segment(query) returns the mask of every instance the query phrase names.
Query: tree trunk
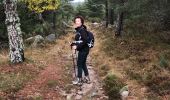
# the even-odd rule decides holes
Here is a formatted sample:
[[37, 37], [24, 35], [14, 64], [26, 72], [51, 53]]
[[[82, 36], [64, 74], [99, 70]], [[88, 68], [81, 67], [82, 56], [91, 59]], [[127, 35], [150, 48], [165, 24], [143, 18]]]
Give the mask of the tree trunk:
[[[124, 12], [122, 11], [121, 10], [118, 14], [117, 19], [116, 32], [115, 36], [116, 34], [116, 36], [120, 36], [122, 32], [123, 28], [123, 18]], [[121, 0], [120, 5], [123, 6], [124, 4], [124, 0]]]
[[109, 4], [110, 4], [109, 0], [108, 1], [108, 24], [111, 24], [111, 14], [112, 12], [111, 13], [111, 8]]
[[113, 25], [114, 23], [114, 13], [113, 9], [111, 9], [110, 16], [110, 24]]
[[56, 30], [56, 11], [53, 11], [53, 29]]
[[106, 0], [105, 5], [105, 15], [106, 23], [106, 27], [108, 27], [109, 21], [109, 13], [108, 4], [108, 0]]
[[19, 63], [24, 61], [24, 45], [23, 43], [22, 34], [20, 26], [20, 20], [17, 13], [17, 0], [4, 0], [4, 5], [6, 17], [6, 21], [5, 21], [7, 28], [9, 43], [9, 53], [10, 61], [13, 63]]
[[118, 15], [116, 29], [116, 34], [114, 35], [119, 36], [120, 36], [123, 29], [123, 12], [120, 12]]

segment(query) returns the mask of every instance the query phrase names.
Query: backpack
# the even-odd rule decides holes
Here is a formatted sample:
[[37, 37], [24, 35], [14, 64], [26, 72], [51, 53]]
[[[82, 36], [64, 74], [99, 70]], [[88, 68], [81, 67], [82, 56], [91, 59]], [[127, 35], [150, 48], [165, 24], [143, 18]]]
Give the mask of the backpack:
[[[87, 34], [87, 44], [89, 48], [93, 48], [94, 47], [94, 43], [95, 41], [94, 36], [92, 32], [86, 30]], [[81, 43], [82, 41], [81, 40], [81, 36], [79, 32], [78, 33], [80, 37], [79, 38], [80, 41], [76, 41], [76, 43]]]
[[89, 48], [93, 48], [94, 46], [94, 42], [95, 42], [93, 33], [89, 31], [87, 31], [87, 43]]

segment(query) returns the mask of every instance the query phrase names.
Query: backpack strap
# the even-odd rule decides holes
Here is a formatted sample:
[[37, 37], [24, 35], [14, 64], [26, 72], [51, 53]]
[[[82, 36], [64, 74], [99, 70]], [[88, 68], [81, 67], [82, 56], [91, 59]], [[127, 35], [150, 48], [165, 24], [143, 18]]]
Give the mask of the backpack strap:
[[82, 25], [80, 29], [80, 30], [77, 31], [77, 33], [80, 37], [79, 36], [79, 40], [81, 40], [81, 33], [78, 31], [85, 30], [87, 35], [88, 37], [88, 31], [86, 29], [86, 27], [85, 29]]

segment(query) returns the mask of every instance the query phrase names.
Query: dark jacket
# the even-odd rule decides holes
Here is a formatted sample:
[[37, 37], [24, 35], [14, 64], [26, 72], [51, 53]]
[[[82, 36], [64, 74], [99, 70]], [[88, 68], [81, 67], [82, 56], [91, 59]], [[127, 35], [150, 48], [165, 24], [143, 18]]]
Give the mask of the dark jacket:
[[82, 25], [81, 27], [75, 28], [76, 32], [75, 41], [83, 41], [80, 43], [75, 44], [77, 45], [77, 50], [80, 51], [87, 51], [89, 48], [87, 44], [87, 33], [86, 26]]

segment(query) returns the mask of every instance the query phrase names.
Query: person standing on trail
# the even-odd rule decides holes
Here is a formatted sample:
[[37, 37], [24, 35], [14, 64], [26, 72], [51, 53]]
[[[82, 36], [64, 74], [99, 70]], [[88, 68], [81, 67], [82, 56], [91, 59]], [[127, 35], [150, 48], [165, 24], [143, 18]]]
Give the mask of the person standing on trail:
[[[76, 84], [81, 85], [83, 82], [90, 83], [90, 81], [88, 69], [86, 65], [87, 56], [88, 56], [90, 48], [89, 47], [87, 43], [87, 29], [85, 25], [84, 26], [84, 21], [83, 17], [79, 16], [78, 16], [74, 18], [74, 27], [76, 31], [75, 40], [72, 44], [72, 46], [71, 44], [73, 50], [78, 51], [77, 68], [78, 66], [77, 74], [78, 72], [77, 78], [74, 82], [73, 80], [73, 84]], [[85, 76], [82, 80], [82, 72], [84, 72]]]

